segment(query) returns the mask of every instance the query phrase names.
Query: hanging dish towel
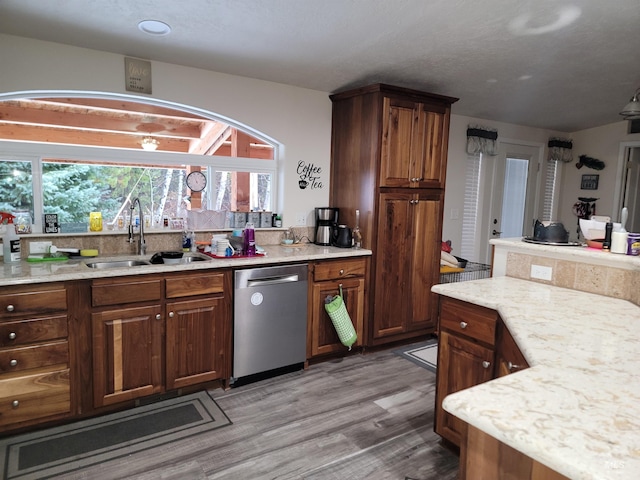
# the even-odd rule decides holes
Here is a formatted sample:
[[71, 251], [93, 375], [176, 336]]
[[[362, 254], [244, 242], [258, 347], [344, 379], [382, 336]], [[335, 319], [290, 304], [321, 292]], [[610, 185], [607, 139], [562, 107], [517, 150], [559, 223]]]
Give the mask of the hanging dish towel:
[[342, 297], [342, 285], [340, 285], [340, 294], [335, 296], [332, 299], [329, 295], [325, 301], [325, 308], [332, 322], [342, 344], [351, 350], [351, 346], [356, 342], [357, 336], [351, 320]]

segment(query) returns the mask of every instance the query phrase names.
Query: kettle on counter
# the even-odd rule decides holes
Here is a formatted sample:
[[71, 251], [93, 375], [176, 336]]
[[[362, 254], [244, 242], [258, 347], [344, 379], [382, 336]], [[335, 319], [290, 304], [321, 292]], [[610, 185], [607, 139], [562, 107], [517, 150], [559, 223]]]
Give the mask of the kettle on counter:
[[337, 247], [344, 248], [350, 248], [353, 246], [353, 242], [352, 229], [344, 225], [338, 225], [335, 230], [334, 237], [333, 245]]
[[534, 226], [534, 240], [556, 243], [568, 243], [569, 233], [565, 228], [563, 224], [559, 222], [541, 222], [536, 219]]

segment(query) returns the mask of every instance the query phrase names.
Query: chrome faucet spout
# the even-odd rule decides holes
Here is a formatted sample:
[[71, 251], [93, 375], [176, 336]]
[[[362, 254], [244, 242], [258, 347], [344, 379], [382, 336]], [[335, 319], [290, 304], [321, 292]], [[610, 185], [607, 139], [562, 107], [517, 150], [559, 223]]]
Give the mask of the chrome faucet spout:
[[143, 213], [140, 201], [138, 196], [131, 201], [130, 208], [131, 211], [130, 216], [130, 220], [128, 232], [128, 242], [133, 244], [134, 240], [134, 227], [133, 223], [134, 219], [134, 213], [136, 202], [138, 206], [139, 217], [140, 221], [140, 230], [138, 246], [138, 255], [146, 255], [146, 243], [144, 237], [144, 228]]

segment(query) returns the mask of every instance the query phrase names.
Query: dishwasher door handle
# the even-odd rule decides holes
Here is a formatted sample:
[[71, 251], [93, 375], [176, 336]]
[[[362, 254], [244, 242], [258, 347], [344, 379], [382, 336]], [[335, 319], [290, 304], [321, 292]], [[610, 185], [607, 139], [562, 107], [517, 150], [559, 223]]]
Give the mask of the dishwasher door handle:
[[266, 277], [258, 279], [251, 279], [247, 280], [247, 287], [252, 287], [259, 286], [280, 284], [284, 283], [293, 282], [299, 282], [299, 275], [295, 274], [293, 275], [286, 275], [282, 276]]

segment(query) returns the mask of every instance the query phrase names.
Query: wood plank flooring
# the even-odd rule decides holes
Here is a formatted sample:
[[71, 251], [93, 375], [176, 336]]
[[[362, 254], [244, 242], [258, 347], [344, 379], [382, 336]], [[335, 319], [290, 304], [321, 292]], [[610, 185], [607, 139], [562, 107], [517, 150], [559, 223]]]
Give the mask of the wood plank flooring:
[[440, 438], [433, 431], [435, 375], [388, 350], [363, 355], [359, 354], [311, 366], [308, 370], [291, 373], [224, 391], [220, 389], [210, 392], [234, 424], [205, 434], [78, 471], [57, 478], [102, 480], [117, 479], [156, 480], [234, 479], [385, 480], [403, 480], [407, 477], [419, 480], [456, 480], [458, 473], [458, 457], [440, 444]]

